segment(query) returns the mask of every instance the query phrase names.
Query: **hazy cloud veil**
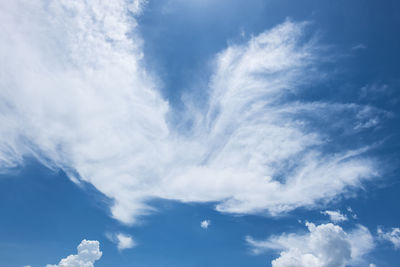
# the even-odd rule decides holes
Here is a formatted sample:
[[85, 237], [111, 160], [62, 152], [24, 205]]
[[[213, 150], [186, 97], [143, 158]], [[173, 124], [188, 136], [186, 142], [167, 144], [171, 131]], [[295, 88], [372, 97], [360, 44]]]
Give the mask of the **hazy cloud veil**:
[[[312, 206], [322, 200], [326, 201], [376, 175], [378, 170], [374, 161], [362, 155], [366, 148], [328, 153], [322, 148], [331, 138], [309, 126], [307, 119], [320, 117], [328, 121], [331, 115], [346, 112], [354, 115], [348, 127], [359, 124], [360, 117], [365, 121], [366, 108], [353, 104], [289, 101], [286, 96], [314, 82], [313, 69], [322, 57], [314, 40], [304, 35], [307, 24], [287, 21], [250, 39], [244, 44], [229, 46], [216, 56], [214, 73], [210, 79], [207, 105], [198, 109], [188, 105], [187, 111], [193, 126], [183, 134], [165, 120], [167, 113], [172, 111], [168, 102], [159, 95], [156, 82], [142, 65], [142, 41], [137, 31], [137, 22], [134, 18], [140, 13], [142, 6], [140, 1], [17, 0], [0, 2], [0, 22], [4, 33], [0, 37], [0, 56], [2, 61], [0, 79], [0, 167], [4, 170], [22, 163], [24, 157], [33, 156], [50, 167], [64, 169], [73, 181], [82, 180], [90, 183], [113, 200], [112, 216], [125, 223], [134, 223], [138, 216], [150, 211], [145, 201], [155, 198], [202, 202], [215, 201], [219, 203], [217, 209], [224, 212], [245, 213], [269, 212], [275, 214], [303, 206]], [[369, 107], [367, 115], [376, 112]]]

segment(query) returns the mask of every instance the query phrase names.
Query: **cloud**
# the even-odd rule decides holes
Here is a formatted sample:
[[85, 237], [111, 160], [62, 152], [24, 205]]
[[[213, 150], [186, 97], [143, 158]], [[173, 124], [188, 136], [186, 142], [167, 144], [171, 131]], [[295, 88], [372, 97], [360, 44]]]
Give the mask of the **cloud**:
[[[97, 189], [115, 201], [112, 211], [114, 217], [125, 222], [131, 222], [135, 215], [145, 213], [148, 209], [143, 200], [152, 196], [145, 184], [151, 185], [151, 177], [160, 177], [158, 165], [164, 166], [165, 152], [172, 149], [165, 139], [169, 132], [165, 119], [169, 104], [160, 97], [150, 76], [141, 66], [141, 41], [136, 30], [136, 22], [129, 12], [127, 0], [110, 1], [30, 1], [18, 0], [9, 3], [1, 2], [0, 20], [3, 25], [8, 25], [5, 34], [11, 38], [0, 37], [0, 53], [8, 65], [7, 69], [1, 67], [0, 120], [3, 126], [0, 132], [0, 166], [11, 167], [21, 164], [24, 157], [33, 156], [51, 168], [62, 168], [69, 175], [93, 184]], [[21, 15], [25, 16], [23, 20], [18, 19]]]
[[132, 248], [136, 246], [137, 245], [131, 236], [122, 233], [112, 234], [108, 233], [106, 235], [109, 240], [117, 244], [117, 246], [118, 250], [122, 251], [123, 250]]
[[[313, 207], [360, 187], [363, 182], [380, 174], [375, 159], [364, 156], [369, 147], [355, 147], [351, 149], [341, 149], [334, 140], [340, 135], [329, 132], [345, 132], [347, 140], [367, 127], [354, 127], [380, 111], [369, 106], [365, 114], [365, 107], [353, 104], [314, 102], [293, 98], [307, 88], [320, 82], [322, 75], [315, 70], [323, 57], [314, 38], [307, 37], [307, 23], [285, 22], [252, 38], [246, 43], [229, 46], [215, 57], [214, 71], [209, 83], [208, 96], [204, 106], [192, 105], [190, 95], [186, 100], [186, 109], [180, 114], [159, 94], [157, 81], [143, 65], [142, 41], [135, 18], [142, 6], [142, 2], [119, 0], [112, 1], [40, 0], [17, 0], [0, 2], [0, 23], [7, 26], [0, 38], [0, 56], [4, 64], [0, 65], [0, 124], [0, 168], [3, 170], [21, 165], [25, 157], [34, 157], [51, 169], [63, 169], [72, 180], [90, 183], [112, 200], [111, 211], [113, 218], [127, 224], [135, 223], [139, 217], [153, 211], [147, 201], [157, 198], [191, 202], [217, 202], [217, 210], [222, 212], [251, 214], [265, 212], [274, 215], [301, 207]], [[173, 124], [168, 118], [172, 115], [182, 118], [181, 124]]]
[[346, 221], [349, 219], [344, 215], [339, 212], [341, 211], [331, 211], [327, 210], [325, 211], [321, 211], [321, 215], [322, 214], [329, 216], [330, 220], [334, 222], [335, 223]]
[[356, 213], [355, 213], [351, 207], [347, 207], [347, 210], [352, 218], [354, 219], [358, 219], [358, 217]]
[[393, 244], [394, 248], [396, 249], [400, 249], [400, 228], [392, 228], [391, 231], [389, 231], [385, 232], [381, 227], [378, 227], [377, 231], [378, 237], [379, 238], [382, 240], [388, 241]]
[[141, 14], [143, 10], [145, 5], [146, 5], [148, 1], [146, 0], [132, 0], [128, 6], [129, 11], [136, 15], [140, 15]]
[[210, 220], [203, 220], [200, 224], [201, 228], [206, 229], [210, 226], [211, 222]]
[[121, 250], [132, 248], [136, 245], [131, 236], [125, 235], [120, 233], [116, 236], [118, 240], [118, 249]]
[[359, 44], [358, 44], [352, 47], [352, 50], [362, 50], [367, 49], [367, 46], [361, 43]]
[[360, 225], [355, 229], [347, 234], [340, 226], [329, 223], [316, 226], [312, 223], [306, 223], [309, 233], [303, 234], [283, 234], [280, 236], [272, 236], [264, 241], [257, 241], [250, 237], [245, 238], [255, 254], [266, 252], [271, 250], [280, 252], [279, 257], [275, 259], [271, 262], [273, 267], [287, 267], [291, 266], [302, 267], [341, 267], [362, 262], [365, 255], [371, 251], [374, 246], [373, 242], [373, 238], [368, 229]]
[[79, 254], [70, 255], [66, 258], [62, 259], [57, 265], [52, 265], [48, 264], [46, 267], [94, 267], [94, 262], [100, 259], [102, 255], [102, 253], [99, 248], [99, 242], [97, 241], [83, 240], [77, 248]]

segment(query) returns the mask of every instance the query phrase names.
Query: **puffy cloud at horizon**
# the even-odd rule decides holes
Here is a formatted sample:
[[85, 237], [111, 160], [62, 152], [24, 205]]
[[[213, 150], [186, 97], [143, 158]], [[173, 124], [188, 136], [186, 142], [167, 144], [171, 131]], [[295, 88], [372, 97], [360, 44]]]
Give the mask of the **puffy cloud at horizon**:
[[[209, 83], [208, 100], [206, 106], [191, 105], [189, 96], [182, 124], [190, 122], [191, 128], [182, 133], [182, 127], [168, 123], [168, 113], [176, 112], [160, 94], [156, 80], [143, 65], [142, 41], [135, 16], [140, 13], [144, 1], [94, 1], [62, 0], [40, 1], [17, 0], [0, 2], [0, 24], [7, 25], [0, 39], [0, 55], [3, 60], [0, 75], [0, 123], [5, 126], [0, 128], [0, 166], [2, 170], [22, 164], [24, 157], [34, 157], [52, 169], [62, 168], [72, 180], [88, 182], [114, 201], [111, 210], [113, 218], [127, 224], [135, 223], [139, 217], [153, 211], [146, 201], [157, 198], [188, 202], [217, 202], [217, 210], [230, 213], [252, 214], [266, 211], [272, 215], [290, 211], [299, 207], [315, 207], [361, 186], [362, 182], [376, 177], [379, 173], [375, 159], [363, 155], [370, 148], [364, 147], [328, 152], [327, 148], [334, 137], [329, 135], [328, 128], [343, 128], [348, 136], [363, 130], [371, 117], [379, 117], [382, 112], [372, 107], [350, 104], [290, 100], [290, 97], [320, 80], [316, 67], [323, 57], [314, 38], [307, 38], [307, 24], [287, 21], [252, 38], [244, 44], [230, 45], [215, 57], [214, 71]], [[325, 126], [318, 129], [312, 125], [314, 121]], [[23, 13], [25, 20], [17, 19]]]
[[62, 260], [56, 265], [49, 264], [45, 267], [94, 267], [94, 262], [100, 259], [102, 255], [102, 253], [100, 250], [98, 241], [84, 240], [77, 246], [78, 253], [74, 255], [70, 255]]
[[258, 254], [270, 251], [278, 251], [280, 256], [271, 262], [273, 267], [342, 267], [355, 264], [365, 263], [364, 258], [374, 247], [373, 238], [368, 229], [360, 225], [350, 232], [346, 232], [339, 226], [331, 223], [318, 225], [306, 222], [306, 225], [308, 229], [309, 233], [301, 234], [283, 234], [279, 236], [272, 236], [262, 242], [247, 236], [246, 241], [251, 247], [253, 253]]

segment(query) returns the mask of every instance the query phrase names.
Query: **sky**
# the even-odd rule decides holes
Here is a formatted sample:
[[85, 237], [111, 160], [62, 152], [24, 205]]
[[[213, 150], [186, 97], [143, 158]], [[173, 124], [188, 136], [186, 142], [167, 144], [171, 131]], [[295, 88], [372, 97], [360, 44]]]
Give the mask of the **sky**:
[[228, 0], [113, 0], [16, 0], [0, 2], [0, 212], [0, 266], [8, 267], [203, 266], [340, 267], [346, 266], [391, 267], [400, 262], [399, 158], [400, 140], [400, 75], [398, 50], [400, 46], [398, 1], [340, 0]]

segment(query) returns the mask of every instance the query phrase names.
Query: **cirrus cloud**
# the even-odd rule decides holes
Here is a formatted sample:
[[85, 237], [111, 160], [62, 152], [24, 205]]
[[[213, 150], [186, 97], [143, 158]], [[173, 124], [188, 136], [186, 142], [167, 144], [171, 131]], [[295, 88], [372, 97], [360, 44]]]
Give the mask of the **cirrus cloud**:
[[[292, 210], [299, 207], [313, 207], [361, 186], [362, 182], [376, 177], [379, 173], [375, 159], [365, 156], [368, 146], [329, 152], [328, 146], [334, 142], [334, 136], [329, 135], [329, 129], [344, 129], [349, 138], [365, 128], [355, 127], [365, 120], [365, 109], [373, 117], [382, 113], [375, 108], [349, 104], [305, 101], [291, 98], [309, 85], [319, 82], [319, 73], [315, 70], [323, 57], [314, 38], [307, 38], [307, 23], [285, 22], [252, 38], [244, 44], [230, 45], [215, 57], [214, 71], [209, 83], [207, 104], [198, 108], [188, 100], [182, 124], [193, 126], [186, 128], [170, 123], [167, 118], [169, 113], [176, 112], [160, 94], [156, 80], [143, 65], [142, 41], [135, 18], [143, 5], [141, 1], [88, 1], [68, 0], [34, 1], [19, 0], [0, 2], [0, 23], [8, 26], [0, 38], [0, 54], [2, 61], [0, 76], [0, 122], [3, 126], [0, 130], [0, 166], [2, 170], [17, 166], [27, 157], [34, 157], [49, 167], [63, 169], [72, 180], [90, 183], [113, 201], [111, 208], [112, 216], [124, 223], [135, 223], [139, 216], [152, 211], [147, 201], [156, 198], [176, 200], [184, 202], [217, 202], [217, 211], [233, 213], [257, 213], [265, 211], [273, 215]], [[315, 122], [321, 123], [323, 127], [314, 127]]]

